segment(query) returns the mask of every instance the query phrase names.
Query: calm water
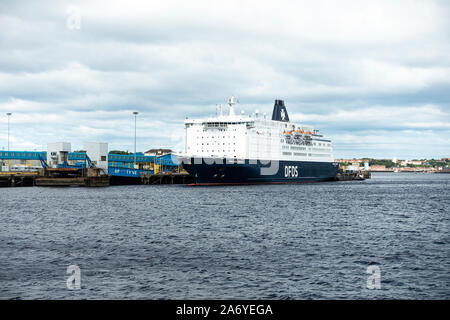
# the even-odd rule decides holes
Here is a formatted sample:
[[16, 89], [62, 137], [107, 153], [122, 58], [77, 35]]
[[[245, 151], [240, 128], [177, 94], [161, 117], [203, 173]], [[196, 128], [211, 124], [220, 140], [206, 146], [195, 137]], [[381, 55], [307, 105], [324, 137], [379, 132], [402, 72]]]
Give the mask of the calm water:
[[[399, 299], [450, 299], [450, 175], [440, 174], [378, 173], [368, 181], [307, 184], [223, 187], [151, 186], [121, 186], [97, 189], [79, 188], [0, 188], [0, 299], [74, 299], [83, 298], [166, 299], [184, 298], [249, 299], [317, 299], [390, 298]], [[73, 263], [81, 268], [81, 290], [67, 290], [67, 267]], [[381, 290], [367, 290], [367, 266], [377, 264], [381, 271]]]

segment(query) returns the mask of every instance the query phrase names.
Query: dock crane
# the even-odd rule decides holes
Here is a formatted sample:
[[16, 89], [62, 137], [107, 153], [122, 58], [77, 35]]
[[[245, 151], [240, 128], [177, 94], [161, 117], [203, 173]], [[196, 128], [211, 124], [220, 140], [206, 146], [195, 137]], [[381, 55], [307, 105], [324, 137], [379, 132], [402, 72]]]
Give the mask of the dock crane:
[[[74, 168], [78, 169], [89, 168], [96, 168], [95, 164], [92, 161], [86, 153], [85, 155], [85, 161], [84, 163], [71, 165], [69, 164], [65, 161], [62, 163], [57, 165], [58, 168]], [[38, 157], [42, 167], [47, 169], [50, 168], [50, 167], [45, 159], [39, 154], [39, 156]]]
[[86, 161], [89, 168], [96, 168], [95, 164], [93, 163], [87, 154], [86, 155]]
[[46, 160], [42, 158], [41, 154], [38, 154], [38, 157], [42, 167], [45, 168], [49, 168], [49, 166], [46, 161]]

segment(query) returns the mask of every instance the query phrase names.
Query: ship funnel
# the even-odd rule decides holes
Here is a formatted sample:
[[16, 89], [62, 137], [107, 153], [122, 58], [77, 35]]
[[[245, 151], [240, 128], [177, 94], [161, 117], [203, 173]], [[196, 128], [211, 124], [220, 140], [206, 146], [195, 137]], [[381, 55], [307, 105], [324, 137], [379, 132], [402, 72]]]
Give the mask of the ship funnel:
[[289, 117], [283, 100], [275, 100], [275, 102], [272, 116], [272, 120], [285, 122], [289, 122]]

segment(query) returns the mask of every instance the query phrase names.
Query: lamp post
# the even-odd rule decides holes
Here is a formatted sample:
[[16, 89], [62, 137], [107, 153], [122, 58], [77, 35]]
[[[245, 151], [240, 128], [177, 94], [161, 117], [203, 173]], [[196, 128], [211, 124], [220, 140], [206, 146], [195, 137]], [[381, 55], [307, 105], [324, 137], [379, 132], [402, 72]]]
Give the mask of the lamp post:
[[9, 153], [10, 149], [10, 140], [9, 142], [10, 134], [10, 115], [11, 117], [12, 113], [6, 113], [8, 120], [8, 146], [7, 150]]
[[[7, 149], [8, 153], [8, 157], [9, 157], [10, 145], [10, 116], [13, 114], [8, 112], [9, 113], [6, 113], [8, 121], [8, 145]], [[10, 160], [8, 160], [8, 171], [10, 171]]]
[[133, 112], [133, 114], [135, 117], [135, 127], [134, 144], [134, 168], [136, 168], [136, 125], [138, 112], [134, 111], [136, 112]]

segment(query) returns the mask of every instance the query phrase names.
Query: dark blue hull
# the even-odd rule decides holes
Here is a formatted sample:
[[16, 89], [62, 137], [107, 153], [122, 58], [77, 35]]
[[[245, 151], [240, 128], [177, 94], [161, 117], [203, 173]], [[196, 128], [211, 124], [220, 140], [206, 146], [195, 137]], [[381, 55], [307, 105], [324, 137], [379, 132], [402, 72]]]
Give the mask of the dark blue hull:
[[292, 183], [322, 181], [331, 181], [335, 179], [338, 169], [338, 163], [328, 162], [288, 161], [273, 161], [269, 162], [249, 160], [234, 160], [230, 161], [218, 158], [216, 159], [184, 158], [182, 160], [184, 169], [190, 173], [194, 178], [195, 184], [205, 185], [218, 184], [251, 184], [274, 183]]

